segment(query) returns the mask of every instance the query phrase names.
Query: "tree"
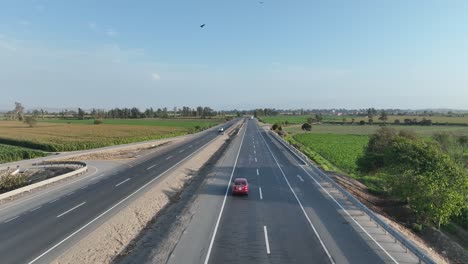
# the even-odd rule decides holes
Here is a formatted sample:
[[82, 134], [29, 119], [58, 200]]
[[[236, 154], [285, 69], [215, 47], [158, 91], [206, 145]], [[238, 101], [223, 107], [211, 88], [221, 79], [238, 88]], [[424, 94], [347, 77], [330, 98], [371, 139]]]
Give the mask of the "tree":
[[30, 116], [28, 116], [24, 119], [24, 123], [28, 125], [28, 126], [32, 128], [32, 127], [36, 126], [37, 122], [38, 121], [34, 118]]
[[12, 113], [13, 113], [13, 119], [18, 119], [19, 121], [23, 121], [24, 117], [24, 108], [21, 103], [17, 102], [15, 102], [15, 108]]
[[360, 126], [365, 125], [365, 121], [363, 120], [362, 119], [359, 123], [359, 125], [362, 125]]
[[316, 121], [320, 123], [323, 119], [323, 117], [321, 113], [317, 114], [315, 114], [315, 119], [318, 120]]
[[308, 123], [304, 123], [301, 128], [303, 130], [307, 131], [311, 131], [312, 125]]
[[80, 108], [78, 108], [78, 117], [80, 120], [84, 120], [84, 115], [86, 114], [84, 110]]
[[399, 125], [400, 124], [400, 120], [399, 119], [395, 119], [394, 122], [394, 124]]
[[354, 124], [355, 122], [355, 118], [352, 118], [351, 120], [351, 124]]
[[420, 221], [424, 223], [430, 222], [435, 223], [440, 229], [440, 225], [448, 222], [450, 218], [460, 214], [463, 208], [467, 208], [466, 199], [468, 196], [468, 175], [466, 171], [454, 162], [450, 156], [444, 153], [435, 145], [420, 139], [415, 140], [398, 136], [394, 139], [385, 153], [385, 170], [389, 176], [387, 178], [391, 192], [398, 197], [407, 201], [409, 205], [417, 215]]
[[373, 125], [373, 119], [371, 118], [368, 119], [368, 124], [371, 125]]
[[383, 121], [383, 122], [385, 125], [388, 118], [388, 116], [385, 110], [382, 110], [380, 114], [379, 120]]
[[312, 124], [314, 120], [312, 117], [308, 117], [310, 118], [307, 118], [307, 122], [308, 124]]
[[347, 120], [346, 118], [342, 118], [342, 123], [345, 124]]

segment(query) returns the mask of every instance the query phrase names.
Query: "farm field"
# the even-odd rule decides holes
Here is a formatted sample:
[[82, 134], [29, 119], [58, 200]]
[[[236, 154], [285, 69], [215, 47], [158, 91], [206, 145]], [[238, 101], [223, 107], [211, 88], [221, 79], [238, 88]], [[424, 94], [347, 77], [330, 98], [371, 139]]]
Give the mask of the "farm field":
[[292, 137], [304, 146], [316, 152], [339, 168], [348, 173], [354, 174], [356, 171], [356, 161], [363, 153], [364, 148], [367, 144], [369, 139], [368, 135], [355, 135], [333, 134], [297, 134]]
[[[314, 134], [343, 134], [364, 135], [368, 135], [373, 134], [381, 127], [377, 125], [366, 125], [362, 126], [358, 125], [342, 125], [322, 124], [320, 125], [312, 125], [312, 129], [310, 132], [301, 130], [301, 125], [297, 125], [283, 126], [283, 130], [288, 133], [293, 134], [311, 133]], [[438, 132], [443, 132], [452, 133], [456, 135], [468, 135], [468, 127], [460, 126], [416, 126], [392, 125], [391, 128], [398, 130], [408, 130], [413, 131], [418, 134], [422, 136], [428, 137]]]
[[12, 146], [8, 145], [0, 144], [0, 163], [9, 162], [25, 159], [29, 159], [34, 158], [46, 156], [47, 154], [41, 151], [34, 150], [20, 147]]
[[[196, 126], [204, 127], [208, 127], [213, 126], [222, 122], [222, 119], [103, 119], [104, 124], [115, 125], [127, 125], [150, 126], [172, 127], [193, 128]], [[65, 124], [74, 124], [93, 125], [94, 121], [93, 119], [80, 120], [74, 119], [46, 119], [44, 120], [37, 120], [40, 122], [54, 123]]]
[[[207, 121], [201, 120], [165, 120], [159, 125], [149, 122], [141, 122], [139, 126], [136, 121], [141, 120], [116, 120], [123, 122], [128, 121], [133, 124], [111, 124], [107, 123], [98, 125], [92, 125], [90, 120], [85, 120], [90, 123], [80, 124], [80, 122], [69, 124], [65, 122], [50, 123], [48, 122], [38, 122], [37, 126], [33, 128], [29, 128], [20, 122], [14, 121], [0, 121], [0, 143], [53, 152], [60, 151], [68, 151], [88, 149], [121, 144], [172, 137], [192, 133], [196, 131], [195, 126], [202, 128], [207, 128], [221, 122], [216, 120]], [[154, 121], [152, 122], [160, 122], [160, 120]], [[170, 126], [168, 122], [172, 122]]]
[[[424, 118], [431, 119], [433, 123], [446, 124], [457, 124], [468, 125], [468, 116], [464, 117], [455, 117], [433, 116], [429, 117], [417, 116], [388, 116], [387, 123], [391, 124], [396, 120], [394, 119], [399, 119], [402, 124], [405, 119], [416, 119], [420, 121]], [[283, 123], [286, 121], [291, 124], [302, 124], [306, 122], [308, 118], [316, 116], [306, 115], [300, 115], [296, 116], [277, 116], [259, 117], [266, 123], [272, 124], [277, 123]], [[343, 118], [346, 118], [346, 123], [350, 123], [354, 117], [355, 123], [359, 123], [362, 120], [366, 122], [368, 121], [367, 117], [355, 116], [323, 116], [322, 123], [331, 122], [342, 122]], [[378, 120], [378, 116], [373, 118], [374, 123], [382, 123], [382, 121]]]

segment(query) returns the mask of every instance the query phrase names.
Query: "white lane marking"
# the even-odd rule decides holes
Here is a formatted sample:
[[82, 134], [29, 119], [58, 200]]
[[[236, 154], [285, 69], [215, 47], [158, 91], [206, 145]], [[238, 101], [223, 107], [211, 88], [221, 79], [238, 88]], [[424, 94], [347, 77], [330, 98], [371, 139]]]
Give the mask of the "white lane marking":
[[87, 185], [80, 188], [81, 190], [84, 189], [85, 189], [89, 186]]
[[301, 182], [304, 182], [303, 178], [299, 175], [297, 175], [297, 176]]
[[235, 161], [230, 177], [229, 182], [226, 188], [224, 197], [220, 211], [217, 219], [211, 239], [205, 259], [204, 264], [208, 264], [210, 256], [214, 242], [219, 225], [222, 215], [227, 198], [228, 192], [230, 188], [230, 183], [231, 185], [233, 175], [235, 171], [240, 153], [244, 140], [247, 129], [248, 123], [247, 123], [241, 142]]
[[395, 263], [399, 262], [393, 258], [388, 251], [384, 249], [382, 245], [377, 241], [365, 230], [363, 226], [356, 221], [354, 217], [352, 217], [350, 213], [325, 189], [306, 169], [302, 166], [300, 166], [309, 176], [316, 184], [320, 186], [320, 187], [345, 213], [352, 219], [354, 223], [358, 225], [362, 231], [366, 233], [367, 236], [372, 239], [380, 249], [384, 251], [389, 258]]
[[259, 169], [257, 167], [256, 171], [257, 173], [257, 177], [259, 174]]
[[170, 156], [165, 159], [168, 160], [172, 158], [174, 156]]
[[185, 149], [183, 149], [178, 152], [181, 153], [185, 151]]
[[151, 166], [147, 168], [145, 169], [148, 170], [149, 170], [156, 166], [156, 164], [155, 164]]
[[255, 149], [255, 145], [253, 145], [254, 150]]
[[190, 158], [197, 153], [206, 146], [216, 139], [218, 138], [216, 137], [210, 141], [205, 144], [189, 155], [172, 166], [165, 171], [160, 174], [123, 199], [99, 215], [83, 226], [78, 229], [68, 236], [48, 249], [27, 264], [32, 264], [36, 262], [44, 256], [65, 242], [90, 225], [108, 213], [116, 207], [123, 203], [127, 200], [158, 179], [163, 175], [177, 166], [181, 163]]
[[38, 206], [38, 207], [31, 209], [30, 212], [36, 211], [37, 210], [41, 208], [43, 206]]
[[48, 202], [49, 203], [53, 203], [59, 200], [61, 198], [57, 198], [53, 200]]
[[127, 179], [115, 185], [115, 187], [117, 187], [126, 182], [130, 180], [130, 178], [127, 178]]
[[73, 191], [67, 194], [65, 195], [67, 196], [71, 195], [75, 193], [75, 191]]
[[84, 202], [66, 211], [61, 214], [57, 215], [57, 218], [59, 218], [64, 215], [72, 211], [85, 204], [87, 202]]
[[20, 217], [18, 216], [20, 215], [16, 216], [12, 218], [11, 218], [8, 220], [4, 221], [4, 223], [7, 223], [16, 219]]
[[262, 201], [263, 198], [262, 191], [261, 187], [259, 187], [259, 192], [260, 198]]
[[267, 227], [265, 225], [264, 227], [264, 231], [265, 241], [267, 254], [270, 254], [270, 249], [268, 237]]
[[258, 161], [256, 157], [255, 158], [255, 162], [257, 162]]
[[254, 154], [256, 154], [256, 151], [254, 149]]
[[189, 148], [192, 148], [192, 145], [189, 145]]
[[287, 178], [278, 161], [270, 148], [267, 143], [263, 135], [258, 131], [260, 134], [262, 138], [270, 153], [275, 161], [289, 188], [293, 194], [297, 201], [304, 215], [309, 223], [309, 224], [313, 230], [321, 245], [328, 257], [331, 263], [333, 264], [335, 263], [331, 255], [325, 245], [322, 239], [306, 212], [303, 206], [298, 197], [294, 191]]

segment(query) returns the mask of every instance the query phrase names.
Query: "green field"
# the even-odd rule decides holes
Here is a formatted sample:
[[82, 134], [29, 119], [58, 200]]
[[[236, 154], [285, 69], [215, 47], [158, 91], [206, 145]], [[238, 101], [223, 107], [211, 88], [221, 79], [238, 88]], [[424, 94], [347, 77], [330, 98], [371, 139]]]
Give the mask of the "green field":
[[113, 120], [107, 119], [104, 124], [94, 125], [92, 120], [46, 120], [50, 122], [39, 122], [36, 127], [31, 128], [20, 122], [16, 121], [0, 121], [0, 143], [5, 144], [52, 152], [80, 150], [151, 140], [172, 137], [196, 132], [223, 122], [219, 119], [179, 119], [171, 120], [149, 119], [136, 120], [114, 119]]
[[[464, 117], [455, 117], [433, 116], [388, 116], [387, 123], [391, 124], [396, 120], [394, 119], [399, 119], [402, 124], [405, 119], [416, 119], [420, 121], [424, 118], [431, 119], [433, 123], [438, 123], [442, 125], [447, 124], [455, 124], [468, 125], [468, 116]], [[316, 116], [308, 115], [301, 115], [293, 116], [280, 115], [276, 116], [263, 116], [259, 117], [262, 121], [269, 124], [280, 123], [285, 123], [286, 121], [290, 124], [302, 124], [308, 121], [306, 120], [311, 117], [313, 118]], [[346, 119], [346, 123], [350, 124], [354, 117], [354, 122], [358, 123], [362, 120], [366, 122], [368, 121], [367, 117], [357, 116], [323, 116], [322, 123], [333, 122], [342, 122], [344, 117]], [[382, 121], [378, 120], [378, 116], [373, 118], [374, 123], [382, 123]]]
[[346, 172], [352, 174], [356, 174], [356, 161], [363, 153], [364, 148], [367, 144], [369, 139], [367, 135], [353, 135], [331, 134], [297, 134], [292, 137], [304, 146], [316, 152], [336, 166]]
[[0, 144], [0, 163], [16, 161], [18, 160], [34, 158], [46, 156], [46, 153], [39, 151], [25, 148]]
[[[343, 134], [364, 135], [368, 135], [373, 134], [381, 127], [377, 125], [370, 126], [368, 125], [361, 126], [359, 125], [343, 125], [323, 124], [320, 125], [312, 125], [312, 130], [308, 132], [302, 130], [300, 125], [283, 126], [283, 130], [288, 133], [293, 134], [305, 133], [320, 134]], [[398, 126], [390, 126], [390, 127], [397, 130], [408, 130], [413, 131], [421, 136], [428, 137], [438, 132], [445, 132], [452, 133], [456, 135], [468, 135], [468, 127], [462, 126], [406, 126], [402, 125]]]

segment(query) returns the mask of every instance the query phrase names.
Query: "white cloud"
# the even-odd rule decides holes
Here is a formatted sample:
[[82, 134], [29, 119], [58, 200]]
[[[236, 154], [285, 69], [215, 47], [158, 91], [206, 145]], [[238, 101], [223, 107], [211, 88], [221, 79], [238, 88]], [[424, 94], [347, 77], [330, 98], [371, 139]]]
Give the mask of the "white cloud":
[[109, 29], [106, 33], [108, 36], [113, 37], [118, 36], [119, 34], [118, 32], [112, 29]]
[[152, 73], [151, 76], [153, 80], [160, 80], [161, 78], [159, 74], [157, 73]]
[[94, 31], [98, 30], [97, 29], [97, 25], [93, 22], [89, 22], [91, 23], [88, 23], [89, 28]]

